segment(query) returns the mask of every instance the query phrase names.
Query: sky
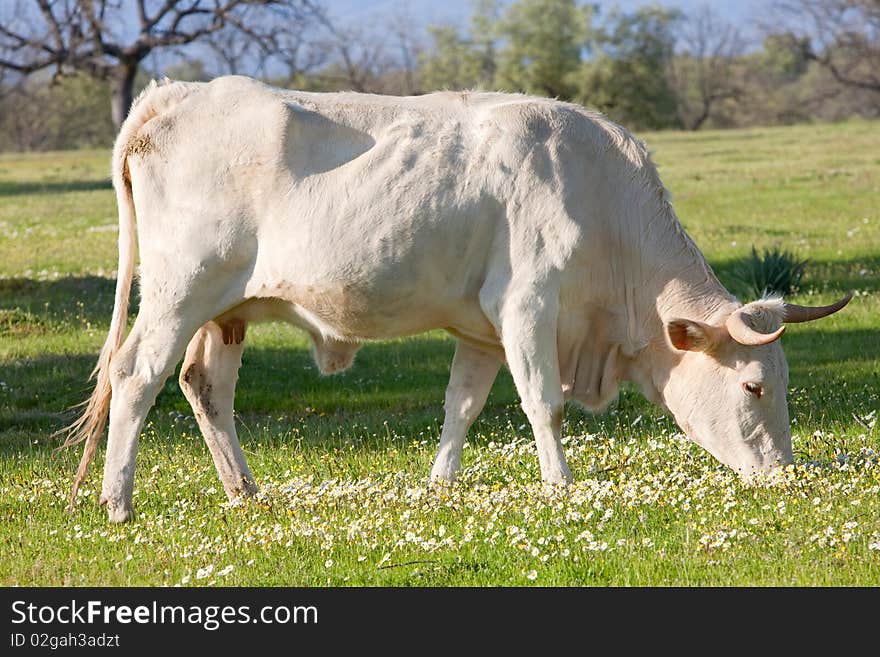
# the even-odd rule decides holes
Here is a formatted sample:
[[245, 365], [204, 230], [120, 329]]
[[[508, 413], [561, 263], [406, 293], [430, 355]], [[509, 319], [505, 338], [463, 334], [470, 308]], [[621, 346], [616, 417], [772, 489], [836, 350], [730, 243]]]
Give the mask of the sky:
[[[402, 11], [409, 13], [411, 23], [422, 30], [433, 24], [454, 25], [463, 30], [467, 30], [474, 0], [320, 0], [320, 4], [329, 11], [331, 17], [340, 25], [361, 25], [369, 31], [381, 32], [384, 21]], [[641, 6], [659, 4], [666, 7], [680, 9], [687, 17], [708, 4], [715, 15], [735, 25], [748, 45], [753, 46], [762, 42], [761, 32], [756, 23], [765, 14], [769, 0], [580, 0], [584, 4], [599, 4], [600, 18], [608, 15], [615, 6], [622, 11], [629, 12]], [[500, 0], [502, 5], [512, 5], [515, 0]]]
[[[364, 26], [368, 31], [382, 33], [383, 23], [403, 10], [408, 12], [412, 24], [421, 29], [433, 24], [450, 24], [466, 30], [472, 12], [473, 0], [318, 0], [319, 5], [327, 9], [334, 21], [341, 25]], [[753, 19], [759, 18], [768, 0], [581, 0], [600, 5], [600, 17], [607, 14], [616, 6], [623, 11], [631, 11], [640, 6], [656, 4], [679, 9], [687, 15], [708, 4], [715, 13], [738, 26], [743, 36], [748, 38], [751, 32], [750, 25]], [[179, 56], [172, 53], [165, 54], [155, 51], [146, 62], [155, 71], [162, 71], [165, 65], [176, 62]], [[502, 5], [511, 5], [516, 0], [500, 0]], [[4, 4], [12, 0], [0, 0], [0, 9], [5, 8]], [[124, 35], [124, 39], [134, 38], [130, 35]], [[136, 29], [133, 22], [130, 27], [132, 31]], [[122, 33], [127, 31], [123, 24]]]
[[[438, 23], [449, 23], [465, 26], [470, 15], [472, 4], [471, 0], [376, 0], [323, 0], [322, 4], [335, 16], [346, 22], [350, 20], [355, 23], [392, 14], [401, 7], [407, 6], [415, 22], [423, 26]], [[758, 16], [766, 0], [654, 0], [619, 0], [608, 2], [598, 1], [601, 13], [605, 13], [616, 4], [621, 10], [629, 11], [637, 7], [650, 4], [658, 4], [681, 9], [686, 15], [708, 3], [719, 14], [731, 22], [746, 28], [750, 19]], [[503, 4], [511, 4], [513, 0], [502, 0]]]

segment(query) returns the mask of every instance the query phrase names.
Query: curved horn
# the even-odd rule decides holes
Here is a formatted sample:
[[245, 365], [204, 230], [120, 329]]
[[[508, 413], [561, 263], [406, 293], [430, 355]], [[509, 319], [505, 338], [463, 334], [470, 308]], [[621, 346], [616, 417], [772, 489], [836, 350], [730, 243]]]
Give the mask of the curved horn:
[[747, 325], [744, 320], [740, 309], [732, 313], [728, 318], [725, 324], [728, 331], [732, 339], [741, 344], [751, 346], [766, 345], [780, 338], [786, 329], [784, 325], [772, 333], [763, 333], [756, 331]]
[[784, 322], [789, 323], [795, 323], [811, 321], [833, 314], [845, 307], [853, 297], [853, 293], [849, 292], [845, 297], [834, 303], [826, 306], [816, 307], [801, 306], [788, 303], [784, 304]]

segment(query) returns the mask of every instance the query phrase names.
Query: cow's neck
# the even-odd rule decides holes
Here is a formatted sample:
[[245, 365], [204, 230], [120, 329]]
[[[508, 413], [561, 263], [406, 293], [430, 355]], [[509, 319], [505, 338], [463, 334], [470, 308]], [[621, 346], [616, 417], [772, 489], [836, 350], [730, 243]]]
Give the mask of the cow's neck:
[[655, 192], [657, 197], [647, 219], [639, 222], [641, 226], [638, 255], [641, 261], [639, 280], [634, 281], [641, 301], [636, 305], [639, 323], [648, 333], [649, 339], [662, 339], [663, 325], [672, 319], [683, 318], [714, 323], [730, 312], [738, 303], [719, 281], [701, 253], [681, 226], [665, 196]]
[[739, 303], [721, 284], [696, 246], [681, 226], [663, 192], [653, 191], [651, 201], [640, 205], [651, 209], [628, 227], [620, 229], [628, 232], [633, 244], [633, 257], [638, 259], [637, 266], [624, 268], [631, 273], [622, 284], [627, 289], [622, 292], [635, 298], [635, 303], [627, 303], [627, 335], [630, 346], [621, 364], [621, 377], [636, 382], [650, 400], [664, 407], [661, 390], [668, 371], [680, 356], [670, 345], [665, 335], [665, 324], [673, 319], [682, 318], [718, 325]]

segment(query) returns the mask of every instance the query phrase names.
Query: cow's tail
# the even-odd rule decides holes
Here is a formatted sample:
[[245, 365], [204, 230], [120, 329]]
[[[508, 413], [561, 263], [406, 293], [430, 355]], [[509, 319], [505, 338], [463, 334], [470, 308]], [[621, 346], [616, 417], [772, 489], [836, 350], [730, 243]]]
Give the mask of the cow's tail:
[[81, 414], [72, 424], [58, 431], [55, 435], [66, 435], [62, 448], [85, 442], [84, 450], [74, 480], [70, 497], [70, 508], [74, 505], [79, 490], [102, 437], [108, 418], [111, 398], [110, 365], [112, 358], [120, 350], [126, 335], [128, 309], [135, 264], [136, 246], [135, 209], [127, 162], [129, 151], [136, 143], [140, 128], [185, 94], [187, 85], [167, 81], [153, 82], [136, 99], [115, 141], [112, 158], [112, 182], [116, 194], [119, 224], [118, 247], [118, 267], [114, 306], [109, 331], [90, 379], [95, 379], [95, 387], [90, 397], [78, 406], [85, 407]]

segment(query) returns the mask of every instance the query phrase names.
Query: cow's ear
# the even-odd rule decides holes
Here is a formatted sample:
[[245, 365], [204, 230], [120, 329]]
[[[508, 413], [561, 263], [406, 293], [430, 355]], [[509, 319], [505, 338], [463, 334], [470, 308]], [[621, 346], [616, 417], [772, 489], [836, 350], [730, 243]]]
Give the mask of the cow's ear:
[[686, 351], [699, 351], [708, 352], [718, 345], [724, 337], [725, 332], [723, 328], [713, 326], [697, 321], [682, 319], [674, 319], [667, 323], [666, 330], [670, 342], [675, 349]]

